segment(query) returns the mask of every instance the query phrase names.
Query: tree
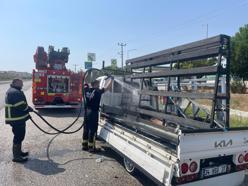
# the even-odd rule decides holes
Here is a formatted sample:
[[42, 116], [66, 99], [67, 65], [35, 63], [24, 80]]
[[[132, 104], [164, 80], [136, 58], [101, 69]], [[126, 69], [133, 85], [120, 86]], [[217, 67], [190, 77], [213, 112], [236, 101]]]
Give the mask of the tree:
[[111, 75], [126, 75], [131, 73], [127, 71], [126, 72], [126, 67], [123, 68], [125, 69], [123, 69], [119, 67], [108, 66], [106, 67], [103, 69], [101, 69], [105, 72], [104, 73]]
[[235, 36], [232, 37], [231, 42], [231, 52], [232, 50], [231, 57], [231, 74], [232, 74], [234, 78], [239, 78], [243, 80], [248, 80], [248, 24], [245, 25], [238, 30], [240, 31], [236, 33]]
[[[180, 69], [187, 69], [196, 68], [200, 67], [213, 66], [217, 64], [217, 58], [208, 58], [210, 59], [205, 59], [192, 61], [188, 61], [186, 62], [180, 63]], [[200, 78], [204, 75], [198, 75], [195, 77]], [[174, 68], [178, 68], [178, 64], [176, 64], [175, 63]]]
[[[187, 69], [199, 67], [212, 66], [216, 64], [217, 63], [217, 59], [215, 58], [208, 58], [210, 59], [206, 59], [193, 61], [188, 62], [180, 63], [180, 68], [183, 69]], [[179, 66], [176, 64], [173, 66], [176, 68]]]

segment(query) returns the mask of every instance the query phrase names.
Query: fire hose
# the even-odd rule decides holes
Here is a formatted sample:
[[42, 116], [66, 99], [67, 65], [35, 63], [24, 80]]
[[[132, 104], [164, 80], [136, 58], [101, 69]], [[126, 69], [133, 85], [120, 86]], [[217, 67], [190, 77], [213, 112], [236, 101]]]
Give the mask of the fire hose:
[[[95, 71], [102, 73], [103, 73], [102, 70], [101, 70], [94, 68], [90, 68], [92, 69], [88, 69], [84, 74], [82, 81], [82, 92], [83, 102], [81, 102], [80, 107], [80, 109], [76, 118], [72, 123], [68, 124], [68, 125], [65, 129], [61, 130], [55, 127], [50, 123], [41, 115], [36, 111], [31, 111], [44, 121], [44, 123], [57, 132], [48, 132], [43, 129], [33, 120], [31, 116], [30, 115], [30, 119], [35, 126], [41, 131], [46, 134], [50, 135], [65, 134], [72, 134], [77, 132], [82, 129], [83, 125], [84, 127], [84, 122], [81, 124], [79, 128], [73, 131], [66, 131], [69, 129], [77, 122], [80, 117], [81, 113], [82, 113], [83, 107], [84, 105], [84, 113], [85, 111], [86, 104], [85, 91], [84, 86], [86, 77], [92, 72]], [[84, 115], [85, 117], [85, 112]]]

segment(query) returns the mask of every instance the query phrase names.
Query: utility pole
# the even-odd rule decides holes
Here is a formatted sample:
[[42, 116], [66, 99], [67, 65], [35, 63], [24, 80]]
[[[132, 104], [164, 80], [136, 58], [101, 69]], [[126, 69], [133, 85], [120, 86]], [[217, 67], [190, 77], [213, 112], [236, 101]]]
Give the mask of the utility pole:
[[118, 46], [121, 46], [121, 53], [120, 51], [121, 59], [121, 66], [123, 70], [123, 55], [124, 55], [123, 51], [123, 47], [126, 46], [126, 43], [118, 43]]
[[103, 59], [102, 64], [102, 69], [106, 68], [105, 67], [105, 61]]
[[78, 65], [79, 66], [80, 65], [74, 64], [75, 71], [76, 73], [76, 69]]

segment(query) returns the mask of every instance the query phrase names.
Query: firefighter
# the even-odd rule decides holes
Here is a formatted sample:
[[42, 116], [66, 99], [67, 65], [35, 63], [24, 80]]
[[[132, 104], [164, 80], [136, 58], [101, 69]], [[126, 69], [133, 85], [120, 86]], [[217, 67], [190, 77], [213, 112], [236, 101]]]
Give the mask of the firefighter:
[[85, 91], [86, 104], [84, 122], [83, 138], [82, 145], [82, 150], [87, 150], [90, 152], [95, 152], [101, 150], [96, 148], [95, 144], [96, 136], [98, 125], [98, 116], [100, 104], [101, 97], [103, 93], [111, 88], [112, 80], [113, 79], [111, 76], [111, 80], [108, 80], [104, 88], [100, 89], [99, 88], [99, 83], [101, 83], [97, 80], [91, 83], [91, 88], [86, 88]]
[[13, 158], [12, 161], [20, 163], [28, 161], [27, 156], [30, 154], [27, 152], [23, 152], [22, 149], [22, 141], [23, 141], [25, 137], [26, 127], [26, 123], [25, 123], [30, 117], [29, 112], [33, 111], [33, 109], [27, 105], [27, 102], [24, 94], [22, 90], [23, 84], [22, 80], [18, 79], [14, 79], [11, 84], [10, 87], [6, 93], [5, 100], [5, 118], [6, 124], [8, 124], [12, 127], [12, 131], [14, 135], [13, 140], [13, 146], [12, 150], [13, 154]]

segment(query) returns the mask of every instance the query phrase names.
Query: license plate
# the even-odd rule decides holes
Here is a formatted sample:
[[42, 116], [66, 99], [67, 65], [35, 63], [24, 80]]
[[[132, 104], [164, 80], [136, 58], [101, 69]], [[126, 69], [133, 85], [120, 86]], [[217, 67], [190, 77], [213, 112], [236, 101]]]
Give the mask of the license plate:
[[202, 171], [202, 177], [207, 177], [215, 175], [222, 174], [227, 172], [227, 165], [220, 165], [222, 166], [218, 166], [209, 168], [203, 168]]

